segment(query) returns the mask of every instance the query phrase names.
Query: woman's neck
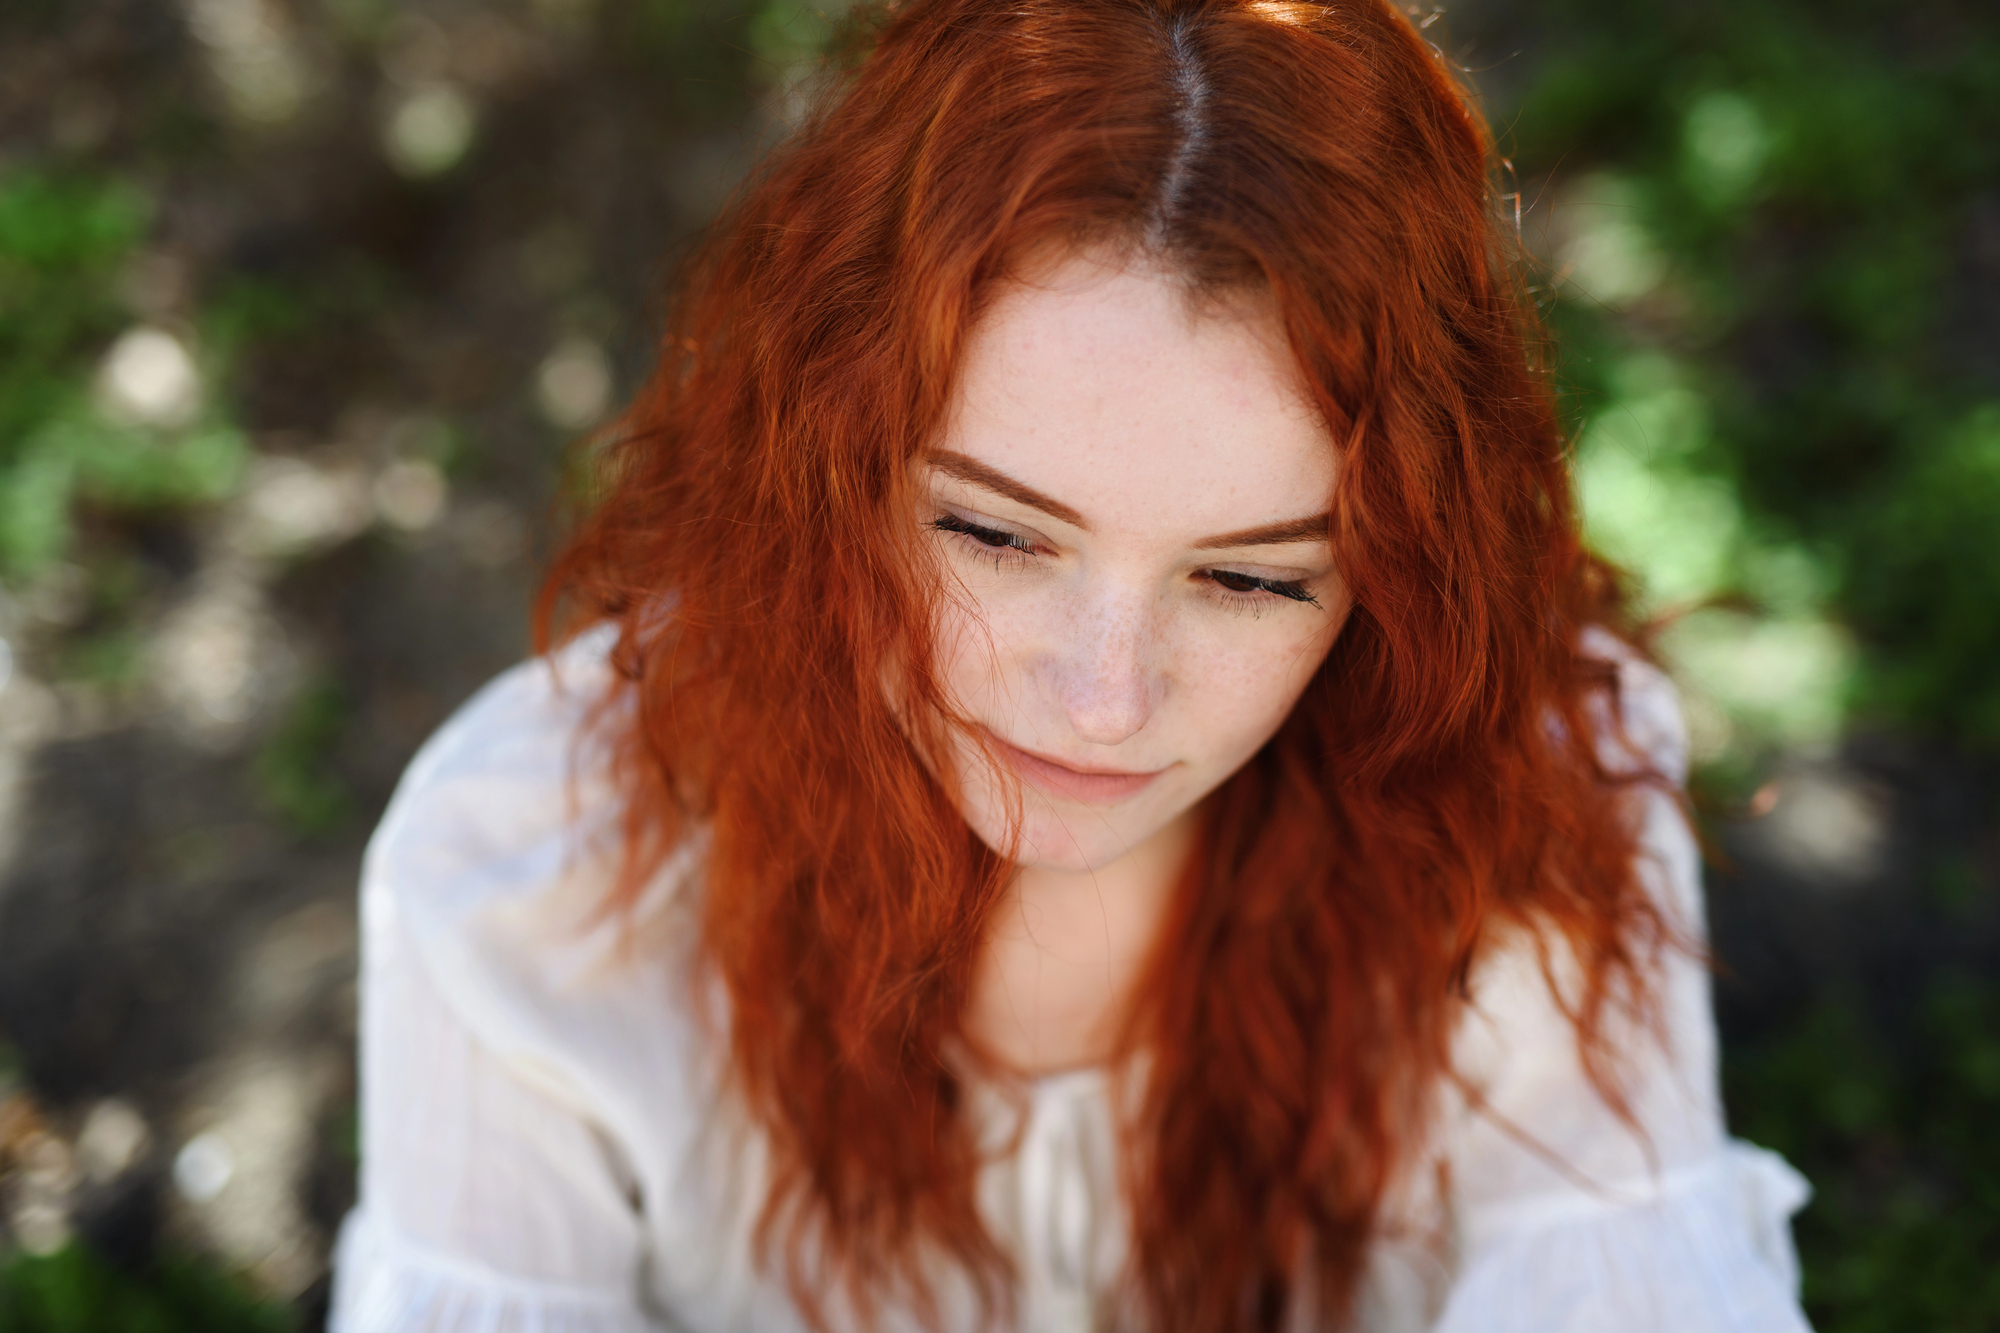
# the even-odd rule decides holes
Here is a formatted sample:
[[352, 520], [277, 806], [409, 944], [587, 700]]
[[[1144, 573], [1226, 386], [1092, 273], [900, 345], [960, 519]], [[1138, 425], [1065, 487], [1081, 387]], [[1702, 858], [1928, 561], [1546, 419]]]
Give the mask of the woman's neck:
[[1105, 1063], [1113, 1059], [1133, 987], [1148, 958], [1193, 845], [1196, 813], [1191, 810], [1115, 861], [1094, 870], [1071, 871], [1032, 866], [1021, 869], [994, 915], [975, 977], [966, 1018], [967, 1033], [990, 1056], [1023, 1075], [1036, 1076]]

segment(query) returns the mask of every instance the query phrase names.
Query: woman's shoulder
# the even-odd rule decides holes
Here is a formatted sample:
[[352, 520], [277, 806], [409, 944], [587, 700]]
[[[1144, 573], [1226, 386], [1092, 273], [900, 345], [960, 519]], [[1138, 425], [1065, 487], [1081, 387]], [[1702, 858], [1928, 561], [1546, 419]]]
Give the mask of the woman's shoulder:
[[613, 782], [598, 721], [611, 684], [608, 632], [596, 632], [502, 673], [465, 703], [422, 748], [409, 766], [368, 848], [361, 875], [364, 942], [369, 968], [418, 966], [450, 1009], [494, 1052], [546, 1064], [562, 1061], [658, 1029], [651, 1018], [685, 1006], [664, 988], [694, 939], [677, 891], [698, 864], [699, 839], [692, 839], [633, 904], [615, 905], [611, 897], [621, 863], [622, 798]]
[[592, 779], [587, 726], [611, 683], [604, 633], [581, 636], [555, 654], [534, 657], [501, 673], [460, 706], [420, 748], [407, 768], [368, 848], [368, 870], [433, 882], [439, 874], [484, 867], [500, 870], [530, 848], [579, 824], [581, 784]]
[[1599, 1017], [1597, 1060], [1586, 1059], [1575, 1024], [1587, 1001], [1583, 971], [1566, 939], [1551, 930], [1512, 929], [1500, 936], [1470, 977], [1446, 1094], [1438, 1188], [1449, 1194], [1457, 1274], [1434, 1328], [1452, 1333], [1505, 1333], [1536, 1326], [1658, 1327], [1664, 1310], [1684, 1312], [1689, 1326], [1807, 1331], [1796, 1305], [1796, 1265], [1786, 1223], [1810, 1192], [1804, 1181], [1776, 1156], [1730, 1139], [1723, 1114], [1706, 951], [1699, 847], [1678, 789], [1687, 777], [1689, 746], [1678, 693], [1666, 673], [1608, 630], [1591, 629], [1579, 645], [1585, 656], [1614, 666], [1617, 687], [1592, 716], [1602, 763], [1612, 774], [1647, 775], [1633, 784], [1636, 872], [1668, 933], [1630, 941], [1648, 986], [1642, 995], [1615, 984]]
[[1685, 783], [1688, 774], [1689, 738], [1679, 693], [1669, 676], [1631, 644], [1601, 625], [1584, 628], [1577, 646], [1584, 657], [1609, 664], [1616, 671], [1615, 717], [1607, 711], [1593, 719], [1597, 723], [1601, 760], [1613, 771], [1630, 771], [1635, 765], [1647, 768], [1678, 786]]
[[[1589, 698], [1584, 711], [1593, 728], [1599, 762], [1613, 777], [1638, 778], [1627, 792], [1629, 812], [1635, 817], [1635, 862], [1638, 878], [1672, 938], [1684, 945], [1697, 943], [1704, 933], [1699, 849], [1681, 795], [1688, 773], [1689, 743], [1678, 690], [1669, 676], [1631, 644], [1603, 627], [1591, 626], [1580, 635], [1579, 650], [1584, 658], [1613, 668], [1614, 689]], [[1500, 927], [1475, 976], [1476, 1012], [1525, 1006], [1544, 1012], [1548, 1032], [1571, 1032], [1568, 1016], [1578, 997], [1548, 995], [1548, 985], [1569, 970], [1568, 945], [1552, 926], [1516, 922]], [[1666, 950], [1675, 957], [1687, 952], [1684, 948]]]
[[528, 909], [537, 904], [587, 918], [603, 904], [617, 870], [623, 797], [614, 782], [609, 745], [616, 725], [613, 675], [607, 659], [615, 636], [608, 627], [585, 633], [555, 652], [528, 659], [500, 674], [459, 707], [420, 749], [408, 766], [369, 844], [363, 867], [364, 885], [425, 916]]
[[1616, 668], [1616, 689], [1592, 702], [1599, 759], [1612, 774], [1646, 774], [1628, 790], [1634, 825], [1634, 872], [1664, 933], [1644, 931], [1628, 942], [1654, 1004], [1631, 1004], [1635, 993], [1617, 983], [1598, 1019], [1607, 1063], [1627, 1101], [1622, 1111], [1605, 1100], [1579, 1048], [1576, 1020], [1588, 1003], [1586, 972], [1568, 936], [1549, 923], [1507, 923], [1496, 931], [1468, 981], [1468, 1002], [1457, 1033], [1454, 1069], [1482, 1112], [1464, 1127], [1464, 1146], [1478, 1148], [1458, 1167], [1468, 1189], [1502, 1195], [1562, 1190], [1565, 1171], [1600, 1182], [1645, 1178], [1655, 1166], [1701, 1160], [1717, 1151], [1722, 1135], [1715, 1095], [1715, 1040], [1703, 954], [1705, 933], [1699, 848], [1678, 791], [1687, 772], [1688, 741], [1677, 692], [1668, 675], [1615, 635], [1595, 627], [1583, 635], [1582, 654]]

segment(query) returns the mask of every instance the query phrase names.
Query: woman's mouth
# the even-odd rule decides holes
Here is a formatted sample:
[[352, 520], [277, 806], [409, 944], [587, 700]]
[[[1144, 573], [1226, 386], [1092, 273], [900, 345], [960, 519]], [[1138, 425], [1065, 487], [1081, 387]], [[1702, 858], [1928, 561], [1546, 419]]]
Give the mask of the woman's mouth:
[[1137, 772], [1096, 767], [1078, 767], [1022, 749], [1003, 740], [988, 730], [987, 735], [995, 751], [1025, 781], [1051, 795], [1091, 805], [1112, 805], [1134, 796], [1165, 771]]

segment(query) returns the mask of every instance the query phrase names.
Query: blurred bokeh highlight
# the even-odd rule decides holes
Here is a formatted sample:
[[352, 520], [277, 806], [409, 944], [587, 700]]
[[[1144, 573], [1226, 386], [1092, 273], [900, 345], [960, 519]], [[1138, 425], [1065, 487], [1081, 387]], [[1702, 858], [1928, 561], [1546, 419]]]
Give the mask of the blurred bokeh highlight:
[[[353, 1196], [354, 881], [364, 839], [414, 747], [476, 685], [526, 652], [526, 612], [569, 444], [639, 382], [674, 260], [787, 121], [840, 9], [781, 0], [8, 0], [0, 9], [0, 1330], [317, 1329], [332, 1231]], [[1552, 329], [1590, 536], [1625, 569], [1688, 698], [1707, 835], [1728, 1094], [1736, 1131], [1788, 1154], [1818, 1190], [1797, 1224], [1809, 1311], [1823, 1331], [2000, 1329], [2000, 747], [2000, 11], [1982, 0], [1470, 0], [1412, 15], [1480, 88], [1505, 156], [1503, 183]]]

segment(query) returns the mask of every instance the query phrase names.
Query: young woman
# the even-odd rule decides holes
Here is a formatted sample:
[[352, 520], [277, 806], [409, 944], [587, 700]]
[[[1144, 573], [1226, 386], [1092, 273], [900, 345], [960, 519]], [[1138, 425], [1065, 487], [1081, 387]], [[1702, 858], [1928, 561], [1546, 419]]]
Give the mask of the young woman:
[[908, 0], [880, 15], [813, 115], [747, 188], [691, 271], [656, 374], [597, 456], [594, 499], [548, 585], [558, 650], [506, 675], [464, 708], [412, 765], [365, 867], [364, 1181], [339, 1257], [335, 1325], [346, 1333], [464, 1330], [1441, 1330], [1458, 1333], [1801, 1330], [1786, 1221], [1803, 1187], [1780, 1161], [1726, 1139], [1718, 1106], [1694, 846], [1677, 798], [1685, 752], [1671, 688], [1621, 638], [1613, 584], [1580, 545], [1550, 392], [1490, 189], [1485, 133], [1445, 64], [1386, 0]]

